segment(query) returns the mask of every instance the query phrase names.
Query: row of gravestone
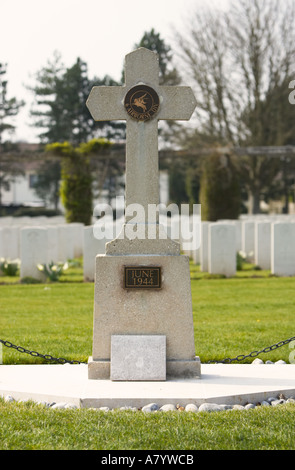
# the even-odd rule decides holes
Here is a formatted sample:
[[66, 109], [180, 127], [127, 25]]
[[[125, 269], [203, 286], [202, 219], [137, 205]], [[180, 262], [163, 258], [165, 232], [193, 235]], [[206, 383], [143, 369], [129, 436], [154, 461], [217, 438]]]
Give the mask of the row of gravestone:
[[241, 255], [244, 260], [254, 264], [261, 269], [266, 270], [270, 270], [272, 274], [279, 276], [295, 276], [295, 221], [290, 220], [288, 221], [273, 222], [259, 219], [253, 220], [220, 222], [214, 223], [206, 222], [202, 222], [201, 229], [201, 243], [200, 250], [195, 253], [195, 262], [199, 261], [201, 271], [213, 274], [220, 274], [229, 277], [235, 275], [237, 268], [237, 252]]
[[[258, 218], [230, 221], [220, 221], [216, 223], [194, 221], [198, 227], [194, 245], [189, 248], [180, 240], [186, 254], [190, 255], [196, 264], [200, 264], [201, 271], [213, 274], [220, 274], [229, 277], [236, 274], [236, 260], [237, 252], [243, 252], [247, 261], [254, 263], [262, 269], [269, 270], [275, 275], [284, 276], [295, 275], [295, 220], [291, 218], [274, 219]], [[21, 277], [31, 277], [42, 279], [42, 273], [38, 270], [37, 265], [52, 262], [64, 262], [71, 259], [83, 256], [84, 281], [94, 281], [94, 262], [96, 254], [103, 254], [105, 250], [105, 243], [119, 233], [123, 221], [119, 221], [115, 229], [112, 223], [108, 224], [104, 237], [95, 238], [96, 233], [95, 226], [86, 227], [82, 224], [64, 224], [40, 226], [35, 219], [35, 226], [17, 226], [0, 224], [0, 258], [13, 259], [19, 258], [21, 262]], [[170, 227], [167, 231], [175, 239], [179, 240], [179, 232], [171, 230], [174, 222], [170, 220]]]

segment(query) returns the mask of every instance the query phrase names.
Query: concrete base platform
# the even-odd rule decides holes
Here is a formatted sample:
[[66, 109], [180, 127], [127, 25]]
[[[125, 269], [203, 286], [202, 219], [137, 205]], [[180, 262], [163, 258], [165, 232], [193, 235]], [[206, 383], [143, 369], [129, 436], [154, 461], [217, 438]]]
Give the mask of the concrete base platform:
[[170, 403], [184, 406], [189, 403], [193, 403], [198, 406], [205, 402], [221, 404], [245, 404], [249, 402], [254, 403], [282, 393], [287, 397], [295, 396], [295, 364], [271, 365], [265, 364], [253, 365], [202, 364], [202, 378], [177, 379], [160, 382], [115, 382], [108, 380], [88, 380], [88, 368], [86, 364], [74, 365], [65, 365], [0, 365], [0, 396], [10, 395], [17, 399], [31, 399], [35, 401], [65, 402], [74, 404], [80, 407], [92, 407], [96, 408], [104, 406], [111, 408], [130, 406], [139, 408], [149, 403], [154, 402], [161, 406]]

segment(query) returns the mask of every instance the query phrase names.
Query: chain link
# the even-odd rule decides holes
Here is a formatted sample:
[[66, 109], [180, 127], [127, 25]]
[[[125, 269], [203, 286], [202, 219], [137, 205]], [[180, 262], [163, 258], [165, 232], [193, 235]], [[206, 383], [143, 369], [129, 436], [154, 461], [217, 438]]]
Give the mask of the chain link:
[[[222, 360], [212, 360], [207, 362], [207, 364], [218, 363], [229, 364], [233, 362], [240, 362], [248, 358], [253, 358], [263, 353], [268, 353], [279, 348], [288, 344], [292, 341], [295, 341], [295, 336], [290, 338], [279, 342], [265, 348], [259, 351], [253, 351], [246, 355], [239, 355], [234, 358], [226, 358]], [[0, 343], [9, 348], [15, 349], [19, 352], [28, 354], [34, 357], [38, 357], [46, 360], [47, 361], [57, 362], [61, 364], [67, 364], [65, 363], [74, 364], [85, 364], [85, 362], [75, 361], [71, 361], [61, 357], [59, 358], [54, 357], [48, 354], [43, 355], [35, 351], [31, 351], [20, 346], [16, 346], [9, 341], [0, 339]]]

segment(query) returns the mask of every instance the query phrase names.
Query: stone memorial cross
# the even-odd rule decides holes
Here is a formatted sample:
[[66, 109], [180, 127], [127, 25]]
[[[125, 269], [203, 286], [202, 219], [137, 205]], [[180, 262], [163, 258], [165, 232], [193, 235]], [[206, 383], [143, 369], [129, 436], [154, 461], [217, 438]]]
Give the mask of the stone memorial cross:
[[129, 204], [141, 204], [146, 212], [149, 204], [159, 204], [158, 150], [158, 120], [189, 120], [196, 106], [196, 100], [190, 87], [184, 86], [159, 86], [159, 60], [157, 54], [145, 48], [140, 48], [126, 55], [125, 60], [125, 86], [94, 86], [91, 91], [86, 104], [92, 116], [95, 121], [126, 120], [126, 179], [125, 202], [127, 208]]
[[[158, 55], [146, 48], [140, 48], [125, 56], [125, 85], [112, 87], [94, 86], [86, 103], [95, 121], [127, 120], [126, 151], [125, 224], [119, 236], [106, 244], [105, 254], [96, 256], [93, 343], [93, 350], [88, 362], [88, 379], [133, 380], [165, 380], [166, 376], [200, 376], [200, 361], [195, 352], [189, 265], [189, 257], [180, 255], [180, 244], [162, 235], [162, 229], [157, 219], [150, 220], [150, 206], [159, 206], [158, 120], [189, 120], [197, 104], [190, 87], [178, 86], [163, 86], [159, 84], [159, 70]], [[130, 238], [125, 234], [138, 227], [150, 236], [150, 228], [155, 229], [155, 237]], [[145, 215], [132, 220], [130, 206]]]

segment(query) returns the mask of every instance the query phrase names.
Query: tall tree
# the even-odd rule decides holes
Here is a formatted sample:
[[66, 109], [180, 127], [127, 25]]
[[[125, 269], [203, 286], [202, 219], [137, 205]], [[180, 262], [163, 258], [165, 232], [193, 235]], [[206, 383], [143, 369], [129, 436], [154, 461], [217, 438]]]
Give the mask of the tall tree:
[[35, 105], [31, 111], [31, 116], [35, 118], [34, 125], [43, 130], [39, 135], [42, 142], [47, 143], [68, 141], [75, 145], [88, 139], [92, 134], [94, 125], [85, 105], [87, 97], [91, 88], [91, 83], [87, 76], [87, 66], [79, 57], [73, 67], [65, 68], [61, 61], [61, 56], [56, 52], [52, 61], [48, 61], [47, 65], [40, 70], [36, 75], [37, 84], [29, 89], [34, 93], [36, 101]]
[[11, 184], [17, 176], [23, 175], [23, 171], [19, 163], [16, 159], [11, 157], [10, 150], [16, 150], [17, 145], [12, 143], [5, 139], [6, 135], [14, 132], [15, 127], [10, 119], [17, 115], [20, 109], [24, 105], [24, 101], [19, 101], [14, 97], [8, 98], [7, 95], [8, 81], [5, 77], [7, 70], [7, 65], [0, 62], [0, 207], [2, 203], [2, 190], [9, 190]]
[[35, 97], [35, 102], [31, 112], [33, 119], [33, 125], [41, 129], [39, 136], [43, 143], [63, 142], [67, 141], [74, 145], [84, 142], [94, 137], [121, 138], [125, 136], [123, 123], [107, 123], [109, 122], [96, 123], [92, 118], [86, 106], [86, 101], [93, 85], [118, 85], [111, 77], [107, 76], [101, 79], [97, 78], [90, 79], [88, 76], [88, 68], [85, 62], [78, 58], [73, 66], [66, 68], [62, 62], [60, 54], [55, 51], [53, 59], [48, 61], [47, 65], [40, 70], [36, 75], [36, 84], [29, 88], [33, 93]]
[[[285, 115], [287, 106], [285, 86], [295, 73], [295, 6], [293, 0], [238, 0], [231, 3], [226, 13], [214, 10], [199, 10], [193, 18], [187, 37], [179, 36], [178, 41], [180, 53], [193, 82], [198, 102], [198, 130], [193, 137], [194, 145], [202, 143], [212, 143], [248, 146], [281, 145], [287, 144], [294, 124], [285, 120]], [[247, 176], [244, 182], [252, 200], [252, 212], [258, 212], [261, 192], [272, 183], [278, 172], [277, 164], [274, 160], [270, 161], [262, 155], [257, 157], [248, 157], [241, 160], [241, 175]], [[280, 125], [281, 121], [285, 121], [286, 127]], [[266, 109], [272, 112], [267, 114]]]
[[20, 160], [17, 155], [18, 149], [18, 144], [7, 141], [0, 145], [0, 208], [2, 204], [2, 190], [9, 191], [11, 184], [18, 178], [16, 177], [24, 176], [24, 171], [23, 166]]
[[16, 116], [21, 108], [24, 104], [24, 101], [18, 101], [15, 97], [9, 98], [7, 96], [7, 88], [8, 82], [5, 78], [7, 71], [7, 64], [0, 63], [0, 146], [4, 140], [3, 136], [5, 132], [14, 132], [15, 126], [11, 123], [10, 118]]

